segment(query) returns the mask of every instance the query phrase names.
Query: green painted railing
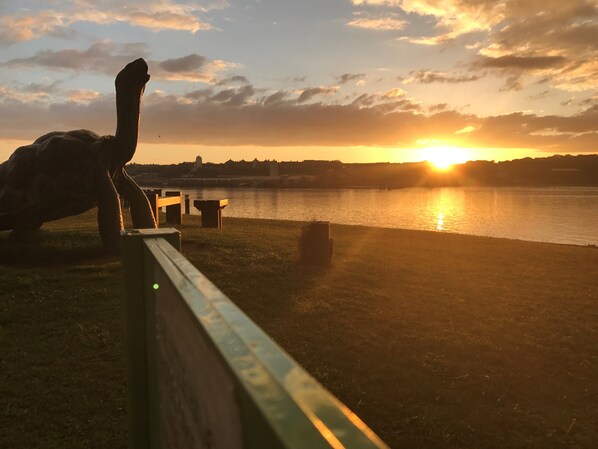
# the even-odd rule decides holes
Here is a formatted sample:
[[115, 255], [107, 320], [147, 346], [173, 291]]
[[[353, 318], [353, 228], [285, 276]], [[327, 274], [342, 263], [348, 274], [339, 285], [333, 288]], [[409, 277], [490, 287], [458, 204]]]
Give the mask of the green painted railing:
[[186, 259], [180, 253], [180, 234], [174, 229], [126, 231], [121, 236], [124, 277], [127, 350], [130, 448], [187, 448], [254, 449], [383, 448], [387, 447], [356, 415], [322, 387]]

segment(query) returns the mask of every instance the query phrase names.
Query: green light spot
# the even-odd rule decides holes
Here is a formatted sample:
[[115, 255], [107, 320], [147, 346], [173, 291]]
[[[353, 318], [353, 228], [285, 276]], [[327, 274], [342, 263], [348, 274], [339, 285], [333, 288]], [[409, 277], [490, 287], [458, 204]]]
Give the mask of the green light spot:
[[155, 283], [153, 285], [153, 289], [156, 290], [160, 289], [159, 288], [159, 284]]

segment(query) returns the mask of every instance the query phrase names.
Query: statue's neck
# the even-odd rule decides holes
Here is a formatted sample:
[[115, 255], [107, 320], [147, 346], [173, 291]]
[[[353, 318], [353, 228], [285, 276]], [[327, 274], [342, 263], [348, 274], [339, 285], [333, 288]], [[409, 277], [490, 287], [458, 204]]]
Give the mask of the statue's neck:
[[117, 92], [116, 98], [117, 118], [117, 126], [115, 136], [116, 157], [119, 165], [122, 166], [132, 159], [135, 152], [138, 138], [139, 125], [140, 105], [142, 92], [136, 94], [127, 92], [125, 94]]

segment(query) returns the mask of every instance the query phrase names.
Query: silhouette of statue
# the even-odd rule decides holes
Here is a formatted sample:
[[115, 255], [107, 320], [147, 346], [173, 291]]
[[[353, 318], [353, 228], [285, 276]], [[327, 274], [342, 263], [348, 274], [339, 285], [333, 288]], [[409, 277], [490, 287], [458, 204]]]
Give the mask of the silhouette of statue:
[[119, 231], [124, 227], [118, 193], [130, 203], [133, 226], [137, 228], [156, 228], [156, 222], [145, 194], [126, 172], [124, 166], [134, 155], [137, 145], [141, 97], [149, 77], [148, 67], [144, 59], [138, 59], [125, 66], [117, 76], [115, 82], [116, 94], [117, 126], [115, 136], [100, 136], [90, 130], [77, 130], [65, 132], [52, 132], [37, 139], [30, 145], [17, 148], [7, 161], [0, 165], [0, 231], [11, 229], [17, 233], [35, 230], [46, 222], [82, 213], [97, 206], [99, 231], [104, 248], [111, 253], [119, 252]]

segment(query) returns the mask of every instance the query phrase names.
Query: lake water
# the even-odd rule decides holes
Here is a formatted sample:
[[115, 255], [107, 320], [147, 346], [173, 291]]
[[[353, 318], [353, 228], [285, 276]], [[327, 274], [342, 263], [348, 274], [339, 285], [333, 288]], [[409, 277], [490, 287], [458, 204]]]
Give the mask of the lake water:
[[[450, 188], [413, 188], [393, 190], [358, 189], [291, 189], [211, 188], [182, 190], [192, 198], [217, 199], [229, 198], [229, 205], [224, 211], [224, 216], [308, 221], [313, 220], [325, 220], [335, 223], [436, 231], [537, 241], [586, 245], [598, 243], [598, 188]], [[194, 215], [200, 213], [192, 207]]]

